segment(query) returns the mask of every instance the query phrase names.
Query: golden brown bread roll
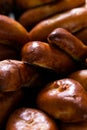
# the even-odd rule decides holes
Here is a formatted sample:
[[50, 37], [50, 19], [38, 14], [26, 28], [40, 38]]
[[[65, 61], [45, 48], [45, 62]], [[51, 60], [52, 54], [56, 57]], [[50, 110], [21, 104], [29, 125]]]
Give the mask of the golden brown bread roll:
[[28, 33], [24, 27], [18, 22], [16, 20], [12, 20], [14, 19], [8, 17], [4, 15], [0, 15], [0, 44], [3, 44], [11, 46], [17, 48], [19, 51], [21, 47], [22, 49], [22, 47], [25, 43], [29, 41], [29, 38]]
[[45, 113], [37, 109], [31, 108], [20, 108], [14, 111], [14, 112], [10, 117], [7, 123], [7, 125], [6, 130], [14, 130], [12, 129], [16, 130], [20, 130], [18, 129], [23, 130], [59, 130], [56, 124], [51, 117], [50, 117]]
[[61, 75], [69, 73], [74, 70], [76, 66], [75, 65], [74, 61], [65, 53], [62, 51], [51, 46], [47, 43], [38, 41], [31, 41], [33, 42], [29, 42], [23, 46], [21, 54], [22, 56], [22, 61], [24, 61], [36, 66], [52, 70], [56, 72]]
[[85, 59], [87, 56], [87, 48], [86, 44], [85, 46], [83, 42], [69, 32], [65, 29], [61, 28], [58, 28], [54, 30], [49, 34], [47, 40], [48, 38], [48, 42], [52, 45], [55, 45], [63, 50], [67, 53], [75, 60], [80, 61], [84, 60], [85, 63]]
[[28, 10], [21, 14], [20, 18], [19, 16], [19, 21], [25, 28], [29, 30], [33, 27], [39, 22], [42, 20], [43, 20], [56, 14], [57, 13], [59, 13], [73, 8], [84, 5], [85, 4], [85, 0], [75, 0], [73, 3], [73, 0], [67, 0], [69, 1], [65, 0], [59, 0], [61, 1], [57, 1], [51, 4], [50, 4], [43, 6], [39, 6], [39, 7]]
[[0, 91], [4, 91], [2, 92], [9, 91], [15, 91], [22, 87], [27, 86], [29, 87], [30, 86], [36, 85], [37, 81], [38, 79], [39, 81], [39, 76], [40, 76], [39, 74], [34, 67], [28, 65], [28, 64], [21, 61], [15, 60], [4, 60], [0, 62]]
[[87, 93], [80, 83], [78, 81], [68, 78], [64, 78], [66, 79], [60, 79], [50, 83], [38, 93], [37, 100], [37, 104], [38, 108], [44, 111], [53, 117], [60, 120], [64, 122], [77, 122], [82, 121], [87, 119]]
[[77, 7], [79, 8], [75, 8], [70, 10], [63, 13], [57, 14], [54, 16], [42, 21], [43, 22], [38, 23], [34, 28], [29, 31], [30, 40], [33, 40], [31, 41], [35, 40], [44, 41], [46, 40], [48, 35], [55, 29], [59, 27], [61, 28], [65, 28], [66, 29], [72, 33], [74, 33], [81, 29], [85, 27], [87, 27], [87, 8], [83, 7]]

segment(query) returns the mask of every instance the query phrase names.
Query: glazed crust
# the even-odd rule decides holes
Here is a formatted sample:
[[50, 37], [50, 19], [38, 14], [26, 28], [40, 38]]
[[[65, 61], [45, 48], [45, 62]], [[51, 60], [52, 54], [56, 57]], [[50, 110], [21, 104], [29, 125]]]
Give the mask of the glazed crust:
[[73, 35], [68, 31], [65, 29], [62, 28], [58, 28], [54, 30], [48, 35], [48, 42], [52, 45], [54, 46], [55, 44], [57, 46], [63, 50], [67, 53], [74, 59], [78, 61], [82, 60], [86, 60], [85, 59], [87, 56], [87, 46], [85, 46], [83, 42]]
[[70, 58], [72, 57], [70, 57], [62, 51], [58, 49], [52, 47], [48, 44], [44, 42], [36, 41], [32, 41], [34, 42], [28, 42], [22, 49], [22, 61], [24, 61], [36, 66], [41, 67], [52, 70], [56, 72], [61, 75], [61, 74], [65, 73], [63, 74], [69, 73], [75, 69], [75, 65], [73, 60]]
[[19, 18], [19, 22], [26, 28], [29, 30], [33, 27], [38, 23], [43, 20], [56, 14], [57, 13], [61, 13], [59, 12], [63, 13], [62, 12], [76, 7], [81, 6], [85, 4], [85, 0], [75, 0], [73, 3], [73, 0], [67, 0], [69, 1], [65, 0], [59, 0], [61, 1], [57, 1], [51, 4], [43, 6], [39, 6], [39, 7], [28, 10], [23, 13], [22, 14]]
[[19, 50], [20, 50], [25, 43], [29, 41], [29, 38], [28, 33], [24, 27], [18, 22], [16, 20], [12, 20], [14, 19], [8, 17], [4, 15], [0, 15], [0, 44], [3, 44], [8, 45]]
[[19, 108], [21, 109], [17, 109], [10, 117], [7, 124], [6, 130], [20, 130], [18, 129], [23, 130], [23, 129], [26, 130], [24, 129], [29, 130], [45, 130], [43, 129], [48, 130], [58, 130], [58, 128], [54, 121], [49, 116], [43, 112], [37, 109], [29, 108]]
[[86, 119], [87, 117], [87, 93], [83, 88], [80, 83], [75, 80], [68, 78], [64, 78], [66, 79], [61, 79], [48, 84], [45, 88], [41, 90], [42, 91], [38, 94], [37, 101], [37, 106], [42, 110], [46, 112], [50, 115], [57, 119], [62, 120], [64, 122], [78, 122]]
[[40, 78], [38, 78], [39, 76], [38, 72], [33, 67], [28, 65], [25, 63], [21, 61], [15, 60], [4, 60], [0, 62], [0, 91], [3, 92], [11, 91], [15, 91], [21, 88], [21, 87], [28, 86], [28, 87], [31, 86], [36, 85], [34, 84], [38, 82], [36, 81]]
[[45, 20], [44, 20], [36, 25], [33, 29], [32, 28], [30, 32], [29, 30], [29, 34], [30, 40], [33, 40], [46, 41], [48, 35], [55, 29], [59, 27], [62, 28], [66, 29], [72, 33], [74, 33], [81, 29], [85, 27], [87, 27], [87, 8], [83, 7], [77, 7], [79, 8], [75, 8], [70, 10], [63, 13], [58, 14]]

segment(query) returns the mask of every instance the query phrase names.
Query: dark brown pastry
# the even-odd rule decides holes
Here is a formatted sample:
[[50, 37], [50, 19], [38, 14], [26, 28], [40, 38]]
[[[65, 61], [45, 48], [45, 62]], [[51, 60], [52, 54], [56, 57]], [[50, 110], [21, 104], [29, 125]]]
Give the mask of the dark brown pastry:
[[34, 42], [29, 42], [23, 46], [22, 51], [22, 61], [28, 62], [29, 64], [36, 65], [36, 66], [52, 70], [56, 72], [61, 75], [69, 73], [75, 69], [75, 65], [74, 62], [67, 54], [60, 50], [52, 47], [48, 44], [44, 42], [36, 41], [32, 41]]
[[83, 7], [77, 7], [79, 8], [74, 8], [68, 11], [58, 14], [55, 15], [47, 19], [42, 21], [35, 26], [34, 28], [29, 31], [30, 40], [33, 40], [46, 41], [48, 35], [55, 29], [61, 27], [59, 28], [63, 28], [66, 29], [72, 33], [74, 33], [85, 27], [87, 27], [87, 8]]
[[73, 35], [68, 31], [66, 29], [60, 28], [58, 28], [54, 30], [48, 35], [48, 41], [50, 44], [54, 46], [55, 45], [63, 50], [67, 53], [75, 60], [79, 61], [84, 60], [85, 61], [86, 56], [87, 58], [87, 48], [86, 44], [85, 46], [83, 42]]
[[35, 86], [37, 82], [37, 79], [39, 83], [39, 76], [40, 76], [39, 74], [34, 67], [28, 65], [28, 64], [21, 61], [15, 60], [4, 60], [0, 62], [0, 91], [6, 92], [7, 91], [15, 91], [22, 87], [27, 86], [27, 87], [35, 85], [33, 86]]
[[82, 121], [87, 119], [87, 93], [80, 83], [78, 81], [68, 78], [64, 78], [66, 79], [61, 79], [48, 84], [47, 87], [43, 88], [39, 94], [38, 93], [37, 100], [37, 105], [40, 109], [44, 111], [56, 119], [58, 119], [64, 122], [69, 122], [67, 123], [73, 122], [77, 122]]
[[29, 40], [28, 32], [26, 30], [20, 23], [15, 20], [13, 20], [13, 19], [8, 17], [4, 15], [0, 15], [0, 44], [3, 44], [8, 45], [17, 49], [20, 50], [24, 44], [28, 42]]
[[73, 0], [67, 0], [69, 1], [65, 0], [57, 0], [53, 3], [42, 6], [40, 6], [36, 8], [30, 9], [21, 14], [20, 18], [19, 16], [19, 21], [26, 29], [30, 30], [32, 28], [38, 23], [43, 20], [56, 14], [57, 13], [63, 12], [64, 11], [69, 10], [73, 8], [81, 6], [85, 4], [85, 0], [75, 0], [73, 3]]
[[45, 113], [37, 109], [31, 108], [20, 108], [15, 111], [14, 112], [10, 117], [7, 123], [7, 125], [6, 130], [20, 130], [18, 129], [23, 130], [58, 130], [58, 128], [54, 121]]

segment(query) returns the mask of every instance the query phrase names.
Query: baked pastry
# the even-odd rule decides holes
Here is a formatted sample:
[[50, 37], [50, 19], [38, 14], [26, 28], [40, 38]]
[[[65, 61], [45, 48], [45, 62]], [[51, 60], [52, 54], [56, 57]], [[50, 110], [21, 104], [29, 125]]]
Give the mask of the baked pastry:
[[61, 27], [59, 28], [63, 28], [66, 29], [72, 33], [74, 33], [85, 27], [87, 27], [87, 8], [83, 7], [77, 7], [79, 8], [74, 8], [70, 10], [66, 11], [62, 13], [57, 14], [49, 18], [42, 21], [32, 28], [29, 32], [30, 41], [31, 40], [33, 41], [37, 40], [42, 41], [46, 41], [49, 34], [55, 29]]
[[[28, 87], [37, 85], [38, 82], [39, 82], [40, 83], [39, 77], [40, 77], [39, 73], [37, 72], [35, 68], [29, 65], [28, 64], [18, 60], [12, 60], [8, 59], [10, 60], [4, 60], [0, 62], [0, 91], [3, 92], [12, 91], [16, 91], [22, 87]], [[38, 81], [37, 83], [37, 79]]]
[[51, 83], [49, 83], [46, 87], [42, 89], [40, 93], [38, 93], [37, 100], [37, 104], [38, 108], [44, 111], [56, 119], [58, 119], [64, 122], [69, 122], [67, 123], [83, 121], [87, 119], [87, 93], [80, 83], [78, 81], [68, 78], [64, 78], [66, 79], [60, 79]]
[[16, 110], [15, 110], [13, 114], [10, 116], [8, 121], [7, 124], [6, 130], [14, 130], [12, 129], [16, 130], [20, 130], [18, 129], [23, 130], [58, 130], [58, 128], [56, 124], [51, 117], [50, 117], [45, 113], [37, 109], [31, 108], [20, 108]]
[[33, 41], [29, 42], [23, 46], [21, 53], [22, 57], [22, 61], [26, 62], [33, 65], [44, 68], [51, 70], [61, 75], [70, 74], [68, 73], [72, 72], [75, 68], [76, 67], [74, 62], [71, 57], [64, 52], [57, 48], [55, 48], [51, 46], [47, 43], [38, 41]]
[[8, 46], [15, 48], [20, 51], [20, 50], [23, 46], [23, 45], [29, 41], [29, 38], [27, 30], [23, 27], [20, 23], [13, 19], [8, 17], [9, 16], [1, 15], [0, 16], [0, 44], [10, 45]]
[[[18, 21], [28, 30], [29, 30], [35, 26], [37, 24], [43, 20], [47, 19], [47, 18], [51, 17], [56, 14], [61, 13], [62, 13], [67, 10], [69, 10], [73, 8], [80, 7], [78, 6], [83, 6], [85, 4], [85, 0], [75, 0], [73, 3], [73, 0], [67, 0], [69, 1], [65, 0], [54, 0], [55, 2], [47, 4], [47, 5], [36, 7], [38, 8], [32, 8], [25, 11], [19, 16], [19, 20]], [[20, 5], [22, 3], [21, 1]], [[23, 2], [25, 2], [24, 0]]]
[[85, 46], [83, 42], [73, 35], [68, 31], [66, 29], [60, 28], [58, 28], [54, 30], [48, 35], [48, 39], [47, 37], [49, 43], [54, 46], [57, 45], [55, 46], [60, 48], [68, 54], [75, 60], [77, 61], [81, 61], [85, 62], [85, 60], [87, 56], [87, 48], [86, 44]]

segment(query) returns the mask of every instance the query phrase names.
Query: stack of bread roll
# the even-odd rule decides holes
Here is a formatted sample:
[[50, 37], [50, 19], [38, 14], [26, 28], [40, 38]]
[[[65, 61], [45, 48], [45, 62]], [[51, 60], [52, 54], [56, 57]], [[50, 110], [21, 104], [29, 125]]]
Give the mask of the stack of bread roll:
[[0, 3], [0, 105], [0, 130], [87, 130], [87, 1], [85, 0], [43, 0], [45, 1], [39, 0], [1, 0]]

